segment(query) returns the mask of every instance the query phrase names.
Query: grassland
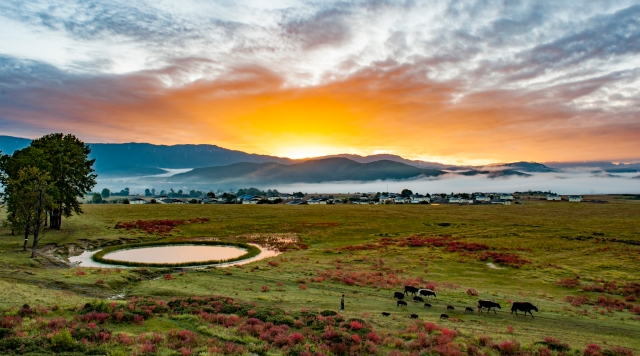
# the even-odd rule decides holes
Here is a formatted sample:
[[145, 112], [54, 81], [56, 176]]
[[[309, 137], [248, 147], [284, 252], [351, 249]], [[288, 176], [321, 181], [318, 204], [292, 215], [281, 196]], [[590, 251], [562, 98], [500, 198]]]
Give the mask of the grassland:
[[[457, 332], [453, 349], [429, 349], [431, 353], [456, 355], [455, 351], [470, 354], [546, 354], [543, 348], [554, 354], [567, 351], [543, 343], [547, 336], [568, 344], [572, 352], [581, 354], [588, 344], [598, 344], [604, 353], [614, 355], [640, 351], [640, 308], [634, 288], [640, 281], [640, 201], [607, 197], [608, 204], [550, 203], [532, 200], [513, 206], [403, 206], [167, 205], [85, 205], [85, 215], [64, 220], [62, 231], [46, 231], [41, 257], [32, 260], [21, 249], [22, 238], [0, 229], [0, 305], [6, 315], [15, 315], [22, 304], [49, 308], [37, 318], [77, 318], [84, 304], [120, 294], [163, 301], [200, 296], [223, 295], [258, 308], [272, 308], [295, 314], [304, 309], [337, 311], [341, 294], [346, 294], [346, 311], [340, 312], [344, 319], [359, 318], [383, 338], [376, 345], [379, 354], [421, 352], [413, 346], [421, 339], [425, 321]], [[310, 248], [287, 252], [273, 258], [231, 268], [169, 269], [110, 269], [70, 268], [59, 261], [86, 248], [129, 242], [171, 241], [176, 239], [214, 237], [223, 241], [242, 242], [275, 234], [297, 237]], [[137, 336], [177, 329], [190, 331], [204, 339], [230, 340], [258, 354], [294, 353], [294, 348], [258, 350], [255, 345], [267, 341], [254, 340], [234, 329], [218, 329], [201, 317], [164, 312], [137, 324], [109, 324], [110, 332]], [[169, 234], [152, 234], [138, 230], [114, 229], [116, 223], [137, 220], [209, 218], [209, 222], [180, 225]], [[430, 309], [411, 302], [407, 308], [397, 308], [392, 295], [407, 283], [435, 288], [438, 293]], [[478, 299], [496, 299], [503, 307], [497, 314], [463, 313], [465, 306], [474, 307]], [[510, 315], [509, 301], [530, 301], [541, 309], [534, 318]], [[142, 352], [138, 343], [129, 346], [109, 340], [115, 353]], [[448, 320], [439, 320], [447, 304], [455, 307]], [[519, 352], [500, 346], [505, 342], [519, 342]], [[230, 350], [213, 349], [213, 353], [242, 353], [244, 349]], [[155, 351], [172, 354], [166, 345]], [[419, 321], [408, 319], [411, 313], [419, 314]], [[391, 312], [391, 318], [379, 315], [383, 311]], [[486, 345], [481, 338], [488, 337], [493, 341]], [[485, 246], [475, 251], [469, 244]], [[202, 343], [192, 348], [205, 350]], [[327, 354], [338, 350], [323, 350]]]

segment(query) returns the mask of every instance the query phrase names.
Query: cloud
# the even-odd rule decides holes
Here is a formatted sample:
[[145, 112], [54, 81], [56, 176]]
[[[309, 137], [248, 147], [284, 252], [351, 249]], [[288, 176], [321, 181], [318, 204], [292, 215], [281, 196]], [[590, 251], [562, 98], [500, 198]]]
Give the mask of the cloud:
[[[590, 2], [524, 1], [508, 2], [445, 0], [429, 2], [371, 1], [341, 2], [275, 1], [258, 9], [249, 2], [182, 3], [137, 1], [112, 3], [45, 0], [26, 3], [11, 1], [0, 4], [0, 18], [16, 24], [15, 39], [0, 45], [0, 124], [5, 133], [35, 136], [53, 131], [73, 130], [89, 141], [148, 141], [162, 143], [206, 142], [255, 152], [276, 154], [304, 145], [365, 154], [383, 150], [414, 158], [478, 162], [520, 160], [637, 159], [639, 128], [640, 82], [637, 58], [640, 47], [640, 6], [631, 1], [598, 3]], [[41, 52], [42, 38], [47, 38], [48, 48]]]

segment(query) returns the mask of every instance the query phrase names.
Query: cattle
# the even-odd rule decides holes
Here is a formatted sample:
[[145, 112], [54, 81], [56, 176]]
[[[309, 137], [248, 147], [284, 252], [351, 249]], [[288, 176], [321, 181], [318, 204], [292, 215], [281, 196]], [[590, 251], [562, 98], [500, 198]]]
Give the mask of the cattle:
[[454, 307], [449, 305], [445, 308], [448, 310], [454, 310]]
[[411, 286], [405, 286], [404, 289], [405, 289], [404, 292], [405, 295], [408, 295], [408, 293], [412, 293], [415, 296], [419, 289], [415, 287]]
[[412, 314], [411, 313], [410, 318], [414, 319], [418, 319], [418, 315], [416, 314]]
[[394, 292], [394, 298], [403, 300], [405, 296], [402, 292]]
[[466, 307], [465, 310], [465, 312], [469, 312], [473, 313], [474, 311], [474, 309], [470, 307]]
[[383, 317], [384, 315], [385, 317], [390, 316], [390, 313], [386, 312], [383, 312], [381, 313]]
[[446, 314], [441, 314], [440, 317], [440, 319], [447, 319], [450, 317]]
[[420, 302], [424, 303], [424, 299], [423, 298], [418, 296], [414, 296], [413, 298], [413, 302]]
[[405, 301], [400, 300], [397, 301], [397, 306], [405, 306], [406, 308], [407, 304]]
[[425, 307], [431, 308], [431, 304], [427, 303], [425, 303], [424, 306]]
[[418, 292], [419, 295], [424, 296], [425, 296], [430, 299], [431, 296], [437, 297], [436, 292], [430, 289], [420, 289]]
[[482, 308], [487, 308], [489, 313], [492, 308], [494, 309], [494, 313], [497, 314], [495, 307], [496, 308], [501, 309], [501, 305], [497, 303], [490, 300], [479, 300], [478, 303], [477, 307], [480, 313], [481, 313]]
[[513, 302], [511, 310], [511, 315], [514, 312], [518, 315], [517, 311], [523, 311], [526, 318], [526, 313], [528, 312], [532, 317], [533, 319], [533, 313], [532, 315], [531, 310], [536, 310], [534, 311], [538, 312], [538, 308], [532, 304], [528, 302]]

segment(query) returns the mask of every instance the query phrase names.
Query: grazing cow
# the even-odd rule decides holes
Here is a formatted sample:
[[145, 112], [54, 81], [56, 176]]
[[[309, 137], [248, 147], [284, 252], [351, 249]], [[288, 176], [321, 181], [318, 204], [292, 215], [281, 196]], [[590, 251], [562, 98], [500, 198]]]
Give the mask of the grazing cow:
[[450, 317], [446, 314], [441, 314], [440, 317], [440, 319], [447, 319]]
[[418, 296], [414, 296], [413, 298], [413, 302], [422, 302], [423, 304], [424, 300], [423, 298]]
[[412, 314], [411, 313], [410, 318], [414, 319], [418, 319], [418, 315], [416, 314]]
[[418, 294], [422, 296], [426, 296], [429, 300], [431, 296], [437, 297], [436, 292], [430, 289], [420, 289], [418, 292]]
[[398, 300], [397, 302], [397, 306], [405, 306], [406, 308], [407, 304], [406, 302], [402, 300]]
[[445, 308], [448, 310], [454, 310], [454, 307], [449, 305]]
[[408, 295], [408, 293], [412, 293], [415, 296], [419, 289], [415, 287], [411, 286], [405, 286], [404, 289], [405, 289], [404, 292], [405, 295]]
[[511, 311], [512, 315], [514, 311], [515, 312], [517, 316], [518, 315], [517, 311], [524, 311], [525, 317], [527, 312], [533, 317], [533, 315], [530, 310], [536, 310], [534, 311], [538, 312], [538, 308], [532, 304], [528, 302], [514, 302], [512, 305]]
[[403, 300], [405, 295], [402, 292], [394, 292], [394, 298]]
[[470, 307], [466, 307], [465, 310], [465, 312], [469, 312], [473, 313], [474, 311], [474, 309]]
[[390, 313], [386, 312], [382, 312], [382, 316], [386, 316], [384, 317], [390, 316]]
[[501, 305], [497, 303], [490, 300], [479, 300], [478, 303], [477, 307], [480, 313], [481, 313], [482, 308], [487, 308], [489, 313], [492, 308], [494, 309], [494, 313], [497, 314], [495, 307], [496, 308], [501, 309]]
[[431, 308], [431, 304], [427, 303], [426, 304], [425, 302], [424, 307], [428, 307]]

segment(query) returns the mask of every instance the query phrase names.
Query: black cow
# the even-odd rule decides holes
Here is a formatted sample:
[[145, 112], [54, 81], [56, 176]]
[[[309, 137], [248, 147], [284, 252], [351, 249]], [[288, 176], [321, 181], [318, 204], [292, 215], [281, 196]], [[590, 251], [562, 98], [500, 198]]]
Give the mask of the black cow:
[[386, 316], [384, 317], [389, 316], [390, 316], [390, 313], [386, 312], [382, 312], [382, 316]]
[[493, 308], [494, 309], [494, 313], [497, 314], [495, 307], [496, 308], [501, 309], [501, 305], [497, 303], [490, 300], [479, 300], [478, 303], [477, 307], [480, 313], [481, 313], [482, 308], [487, 308], [489, 313], [489, 311]]
[[397, 306], [407, 306], [407, 303], [406, 302], [402, 300], [398, 300], [397, 302]]
[[440, 317], [440, 319], [447, 319], [450, 317], [446, 314], [441, 314]]
[[431, 304], [427, 303], [426, 304], [425, 302], [424, 307], [428, 307], [431, 308]]
[[413, 302], [422, 302], [423, 304], [424, 300], [423, 298], [418, 296], [414, 296], [413, 298]]
[[411, 313], [410, 318], [414, 319], [418, 319], [418, 315], [416, 314], [412, 314]]
[[402, 292], [394, 292], [394, 298], [403, 300], [405, 296]]
[[470, 307], [466, 307], [465, 310], [465, 312], [469, 312], [473, 313], [474, 311], [474, 309]]
[[449, 305], [445, 308], [448, 310], [454, 310], [454, 307]]
[[408, 293], [412, 293], [415, 296], [419, 289], [415, 287], [409, 286], [405, 286], [404, 289], [405, 289], [404, 292], [405, 295], [408, 295]]
[[422, 296], [426, 296], [430, 299], [431, 296], [437, 297], [436, 292], [430, 289], [420, 289], [418, 292], [418, 294]]
[[534, 311], [538, 312], [538, 308], [532, 304], [528, 302], [514, 302], [512, 305], [511, 311], [512, 315], [514, 311], [515, 312], [517, 316], [518, 315], [517, 311], [524, 311], [525, 317], [527, 312], [533, 317], [533, 315], [530, 310], [536, 310]]

